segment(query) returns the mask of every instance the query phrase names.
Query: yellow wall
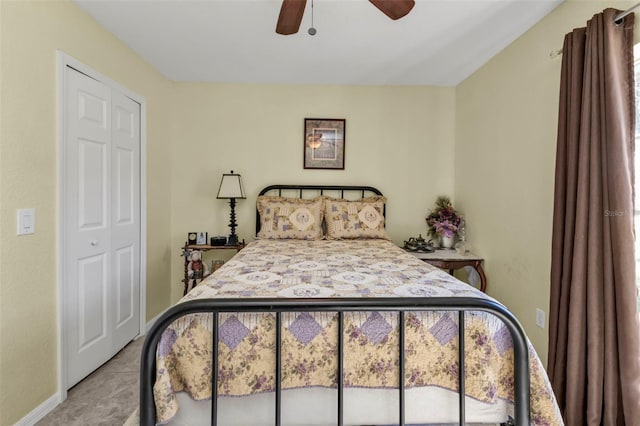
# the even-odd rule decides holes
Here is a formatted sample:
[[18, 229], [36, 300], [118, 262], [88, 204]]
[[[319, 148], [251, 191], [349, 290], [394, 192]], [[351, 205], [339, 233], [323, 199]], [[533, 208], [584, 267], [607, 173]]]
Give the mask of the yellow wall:
[[[468, 216], [469, 237], [474, 250], [486, 258], [485, 269], [489, 280], [488, 293], [507, 305], [520, 320], [545, 364], [548, 350], [548, 330], [535, 326], [535, 307], [543, 309], [548, 316], [550, 288], [550, 265], [556, 138], [561, 57], [549, 58], [549, 52], [562, 48], [564, 35], [577, 27], [584, 27], [587, 20], [607, 7], [628, 8], [633, 3], [623, 2], [568, 1], [555, 10], [456, 88], [455, 204]], [[636, 22], [636, 38], [639, 32]]]
[[[1, 245], [0, 254], [0, 342], [2, 347], [0, 363], [0, 424], [12, 424], [27, 414], [57, 391], [56, 172], [56, 48], [61, 50], [146, 98], [148, 107], [147, 144], [148, 217], [147, 318], [151, 318], [180, 297], [182, 265], [178, 250], [188, 231], [194, 229], [216, 234], [228, 234], [228, 205], [214, 197], [222, 173], [232, 168], [243, 175], [248, 197], [238, 205], [239, 235], [248, 240], [253, 238], [255, 196], [260, 187], [276, 182], [371, 184], [377, 186], [390, 196], [389, 225], [396, 242], [424, 231], [424, 215], [438, 193], [453, 193], [454, 117], [454, 89], [414, 87], [349, 87], [176, 84], [165, 79], [70, 2], [0, 2], [2, 43], [0, 75], [2, 79], [0, 149]], [[305, 171], [302, 167], [302, 129], [304, 116], [347, 118], [346, 171]], [[15, 237], [15, 210], [22, 207], [35, 207], [37, 232], [31, 236]]]
[[[400, 244], [408, 236], [426, 232], [424, 217], [438, 194], [453, 194], [454, 116], [454, 88], [416, 87], [322, 86], [266, 85], [181, 84], [175, 102], [177, 133], [180, 137], [173, 146], [173, 196], [172, 239], [175, 254], [189, 231], [207, 231], [211, 235], [228, 235], [229, 209], [227, 202], [215, 198], [222, 174], [231, 170], [242, 174], [248, 199], [238, 201], [237, 210], [240, 237], [248, 241], [255, 237], [255, 201], [258, 191], [269, 184], [284, 183], [366, 184], [376, 186], [388, 196], [388, 228], [393, 239]], [[303, 170], [303, 126], [305, 117], [346, 118], [345, 170]], [[173, 299], [181, 295], [181, 268], [173, 268]]]
[[[0, 181], [0, 265], [0, 354], [0, 425], [13, 424], [55, 393], [57, 389], [57, 343], [56, 190], [57, 186], [56, 95], [56, 48], [61, 50], [146, 98], [148, 104], [147, 147], [148, 211], [148, 318], [153, 317], [168, 305], [170, 298], [169, 292], [170, 262], [173, 258], [167, 230], [170, 224], [171, 119], [168, 98], [175, 87], [70, 2], [16, 2], [0, 1], [0, 74], [1, 78]], [[36, 211], [36, 234], [16, 237], [16, 208], [34, 207]]]

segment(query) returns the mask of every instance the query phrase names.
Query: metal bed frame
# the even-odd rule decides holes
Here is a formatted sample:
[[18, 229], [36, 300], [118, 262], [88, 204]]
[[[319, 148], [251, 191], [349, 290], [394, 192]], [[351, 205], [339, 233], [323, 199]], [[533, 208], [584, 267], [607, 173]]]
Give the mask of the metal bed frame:
[[[358, 298], [318, 299], [252, 298], [248, 299], [207, 299], [191, 300], [172, 307], [156, 322], [148, 333], [143, 346], [140, 379], [140, 425], [155, 425], [155, 403], [153, 397], [153, 385], [155, 381], [156, 349], [164, 330], [175, 320], [186, 315], [204, 312], [213, 312], [212, 384], [217, 383], [218, 361], [218, 315], [223, 312], [273, 312], [276, 316], [276, 382], [274, 416], [274, 425], [281, 426], [281, 359], [280, 355], [281, 341], [281, 312], [304, 312], [321, 311], [338, 312], [338, 384], [337, 388], [338, 408], [336, 415], [336, 425], [343, 426], [343, 320], [343, 313], [351, 311], [399, 311], [399, 377], [404, 379], [404, 313], [408, 311], [458, 311], [459, 329], [464, 331], [464, 311], [484, 311], [494, 314], [506, 324], [514, 343], [514, 362], [515, 400], [514, 417], [517, 425], [530, 425], [530, 387], [528, 346], [524, 331], [513, 314], [496, 302], [478, 298], [398, 298], [366, 299]], [[465, 425], [465, 397], [464, 332], [458, 332], [459, 374], [459, 424]], [[399, 426], [405, 426], [404, 380], [399, 380]], [[212, 385], [211, 425], [216, 426], [217, 386]]]
[[[459, 424], [465, 425], [465, 416], [464, 313], [468, 311], [484, 311], [493, 314], [505, 323], [512, 337], [514, 346], [514, 417], [516, 425], [530, 425], [530, 388], [529, 355], [526, 335], [515, 316], [500, 304], [486, 299], [465, 297], [461, 298], [394, 298], [370, 298], [287, 298], [205, 299], [192, 300], [173, 306], [158, 319], [148, 332], [142, 349], [140, 377], [140, 425], [154, 425], [156, 420], [155, 402], [153, 398], [157, 346], [164, 330], [172, 323], [183, 316], [198, 313], [213, 313], [211, 426], [217, 426], [218, 324], [220, 313], [233, 312], [263, 312], [274, 313], [276, 318], [276, 380], [274, 418], [274, 425], [280, 426], [282, 393], [281, 384], [281, 313], [286, 312], [338, 312], [338, 340], [337, 403], [336, 425], [343, 426], [343, 395], [344, 391], [343, 374], [343, 312], [384, 311], [398, 312], [399, 318], [399, 407], [398, 426], [405, 426], [404, 345], [404, 316], [406, 312], [419, 311], [458, 311], [459, 401]], [[345, 191], [360, 191], [363, 197], [368, 192], [378, 195], [383, 195], [377, 188], [358, 186], [280, 185], [273, 185], [261, 190], [260, 195], [276, 190], [280, 196], [283, 190], [297, 190], [301, 199], [304, 190], [309, 190], [324, 193], [324, 191], [340, 191], [343, 197]], [[260, 229], [258, 217], [256, 229]]]

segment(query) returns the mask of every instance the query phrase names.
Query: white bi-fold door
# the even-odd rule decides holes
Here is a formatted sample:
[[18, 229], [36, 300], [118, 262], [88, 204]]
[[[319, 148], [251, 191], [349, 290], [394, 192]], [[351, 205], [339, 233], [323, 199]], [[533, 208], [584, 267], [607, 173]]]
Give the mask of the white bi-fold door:
[[140, 332], [140, 254], [141, 224], [140, 104], [114, 89], [68, 66], [65, 71], [64, 144], [63, 197], [64, 233], [62, 237], [64, 277], [63, 295], [64, 317], [66, 388], [71, 387], [113, 356]]

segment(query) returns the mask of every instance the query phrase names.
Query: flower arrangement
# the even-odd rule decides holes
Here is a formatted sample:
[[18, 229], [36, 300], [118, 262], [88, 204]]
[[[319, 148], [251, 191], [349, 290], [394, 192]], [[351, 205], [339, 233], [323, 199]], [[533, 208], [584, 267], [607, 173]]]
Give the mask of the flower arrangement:
[[436, 201], [434, 209], [430, 212], [426, 218], [427, 223], [429, 228], [428, 233], [434, 237], [438, 236], [443, 237], [454, 237], [463, 226], [463, 219], [454, 208], [449, 198], [445, 196], [439, 196]]

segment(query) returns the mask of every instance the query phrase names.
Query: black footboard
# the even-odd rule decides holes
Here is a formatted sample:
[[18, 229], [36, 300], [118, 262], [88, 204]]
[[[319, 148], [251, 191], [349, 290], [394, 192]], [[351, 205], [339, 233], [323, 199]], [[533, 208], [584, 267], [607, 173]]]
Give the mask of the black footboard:
[[[485, 311], [497, 316], [505, 323], [511, 334], [514, 346], [515, 418], [516, 425], [530, 425], [530, 392], [529, 355], [526, 337], [522, 328], [515, 317], [501, 305], [490, 300], [475, 298], [435, 298], [378, 298], [290, 299], [262, 299], [258, 298], [240, 299], [206, 299], [192, 300], [173, 306], [159, 319], [149, 331], [145, 340], [142, 354], [140, 380], [140, 425], [155, 425], [155, 404], [153, 398], [153, 387], [155, 376], [156, 349], [163, 331], [175, 320], [185, 315], [204, 312], [213, 312], [213, 338], [212, 383], [217, 383], [218, 325], [218, 314], [222, 312], [273, 312], [276, 316], [276, 392], [274, 412], [274, 425], [280, 426], [281, 422], [280, 349], [281, 345], [280, 322], [282, 312], [338, 312], [339, 320], [338, 347], [338, 409], [336, 415], [336, 425], [343, 426], [343, 346], [342, 341], [343, 313], [351, 311], [392, 311], [399, 312], [399, 377], [404, 378], [404, 313], [412, 311], [459, 311], [459, 328], [464, 330], [464, 311]], [[460, 424], [465, 424], [465, 404], [464, 333], [459, 332], [459, 406]], [[400, 380], [399, 389], [399, 425], [405, 425], [404, 380]], [[216, 414], [217, 386], [212, 385], [211, 425], [217, 425]]]

